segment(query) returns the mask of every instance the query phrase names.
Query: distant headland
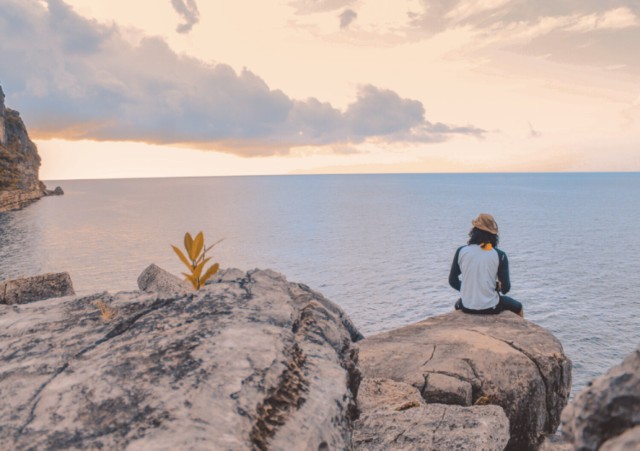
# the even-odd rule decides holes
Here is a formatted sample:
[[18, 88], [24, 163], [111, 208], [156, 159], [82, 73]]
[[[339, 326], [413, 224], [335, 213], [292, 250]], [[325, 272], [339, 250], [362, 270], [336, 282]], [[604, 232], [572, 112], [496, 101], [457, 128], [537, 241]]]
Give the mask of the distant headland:
[[20, 209], [46, 195], [63, 194], [62, 189], [58, 187], [54, 190], [48, 190], [44, 184], [39, 179], [39, 171], [41, 160], [36, 146], [30, 139], [26, 128], [20, 116], [19, 112], [5, 107], [5, 95], [0, 85], [0, 212]]

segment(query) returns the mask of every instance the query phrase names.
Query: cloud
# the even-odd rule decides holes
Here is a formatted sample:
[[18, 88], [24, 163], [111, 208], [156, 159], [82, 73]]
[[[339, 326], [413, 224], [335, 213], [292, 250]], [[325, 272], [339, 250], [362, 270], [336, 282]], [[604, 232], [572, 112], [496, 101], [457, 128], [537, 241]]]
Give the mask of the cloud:
[[457, 26], [468, 26], [480, 30], [493, 30], [497, 28], [511, 28], [515, 26], [536, 26], [542, 22], [547, 23], [554, 22], [560, 27], [573, 31], [588, 31], [598, 29], [620, 29], [639, 25], [640, 3], [634, 0], [614, 0], [605, 2], [598, 0], [576, 0], [560, 2], [548, 1], [506, 0], [461, 0], [454, 2], [447, 0], [421, 0], [422, 12], [412, 12], [409, 17], [411, 26], [429, 33], [435, 33]]
[[199, 22], [199, 12], [195, 0], [171, 0], [172, 5], [177, 13], [184, 19], [184, 23], [179, 24], [176, 30], [179, 33], [186, 33], [190, 32], [193, 26]]
[[21, 112], [33, 137], [52, 138], [136, 141], [160, 144], [171, 144], [223, 151], [244, 156], [283, 154], [295, 147], [306, 146], [345, 147], [371, 140], [386, 142], [411, 141], [429, 142], [447, 139], [455, 135], [481, 136], [485, 131], [479, 129], [433, 124], [425, 119], [422, 102], [403, 98], [395, 92], [368, 85], [361, 87], [355, 100], [343, 110], [314, 98], [299, 100], [291, 98], [280, 90], [270, 88], [260, 77], [248, 70], [237, 73], [226, 64], [207, 64], [195, 58], [176, 54], [161, 38], [145, 37], [135, 45], [123, 38], [119, 29], [82, 18], [61, 0], [49, 0], [47, 9], [35, 1], [0, 0], [0, 59], [3, 63], [0, 81], [9, 99], [7, 103]]
[[350, 9], [346, 9], [338, 16], [340, 20], [340, 28], [343, 29], [348, 28], [348, 27], [357, 17], [357, 13], [354, 11]]
[[383, 90], [369, 85], [361, 88], [356, 101], [348, 106], [345, 115], [352, 133], [360, 137], [395, 134], [405, 132], [424, 123], [424, 107], [420, 102], [415, 100], [403, 99], [395, 92], [388, 90]]
[[310, 14], [333, 11], [352, 5], [356, 0], [296, 0], [290, 2], [289, 5], [293, 7], [297, 14]]
[[586, 32], [597, 30], [617, 30], [632, 27], [638, 27], [640, 24], [640, 19], [628, 8], [623, 7], [599, 13], [584, 15], [577, 18], [574, 24], [566, 28], [567, 31]]
[[484, 50], [498, 50], [544, 57], [557, 62], [599, 67], [617, 66], [628, 72], [640, 73], [640, 60], [636, 56], [640, 39], [640, 2], [633, 0], [570, 0], [561, 2], [514, 0], [461, 0], [454, 2], [447, 0], [421, 0], [421, 11], [410, 13], [408, 23], [408, 35], [415, 39], [427, 39], [446, 30], [462, 28], [474, 38], [459, 49], [463, 52], [476, 54]]

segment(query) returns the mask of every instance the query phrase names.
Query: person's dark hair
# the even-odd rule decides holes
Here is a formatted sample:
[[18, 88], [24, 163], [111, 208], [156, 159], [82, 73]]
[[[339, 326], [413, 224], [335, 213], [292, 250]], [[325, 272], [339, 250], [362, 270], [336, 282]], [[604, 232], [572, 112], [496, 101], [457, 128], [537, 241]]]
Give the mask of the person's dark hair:
[[473, 227], [469, 233], [469, 237], [468, 244], [475, 244], [479, 245], [485, 243], [490, 243], [494, 248], [498, 246], [499, 239], [498, 235]]

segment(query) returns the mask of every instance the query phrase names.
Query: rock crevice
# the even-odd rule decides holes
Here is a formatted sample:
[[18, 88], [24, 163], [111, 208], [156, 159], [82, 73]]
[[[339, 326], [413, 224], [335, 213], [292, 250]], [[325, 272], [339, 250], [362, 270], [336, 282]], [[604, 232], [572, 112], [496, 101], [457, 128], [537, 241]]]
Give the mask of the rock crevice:
[[299, 409], [306, 400], [304, 394], [308, 391], [309, 383], [304, 374], [306, 358], [299, 346], [295, 345], [289, 350], [285, 351], [289, 358], [277, 385], [269, 390], [264, 400], [257, 408], [257, 417], [251, 432], [251, 440], [256, 447], [261, 450], [267, 450], [269, 441], [275, 434], [280, 426], [284, 425], [291, 411]]

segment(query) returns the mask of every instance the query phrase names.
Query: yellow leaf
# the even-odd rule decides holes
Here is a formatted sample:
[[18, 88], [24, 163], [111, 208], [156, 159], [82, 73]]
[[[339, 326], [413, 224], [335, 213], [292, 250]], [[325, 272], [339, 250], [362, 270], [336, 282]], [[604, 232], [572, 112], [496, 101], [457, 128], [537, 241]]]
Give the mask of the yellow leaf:
[[203, 284], [212, 276], [217, 273], [220, 264], [216, 263], [208, 269], [204, 275], [200, 278], [201, 284]]
[[211, 257], [207, 258], [203, 261], [198, 264], [193, 270], [193, 276], [197, 278], [199, 278], [201, 274], [205, 264], [211, 259], [209, 258]]
[[189, 232], [185, 233], [184, 242], [185, 249], [190, 256], [190, 250], [192, 247], [193, 243], [193, 239]]
[[194, 289], [198, 289], [199, 288], [197, 278], [196, 278], [191, 275], [186, 273], [182, 273], [189, 282], [193, 285]]
[[172, 245], [172, 247], [174, 251], [178, 256], [183, 263], [190, 269], [192, 269], [192, 266], [187, 259], [181, 250], [175, 246]]
[[204, 246], [204, 239], [203, 232], [199, 232], [196, 237], [193, 241], [191, 247], [188, 249], [189, 255], [192, 261], [196, 261]]

